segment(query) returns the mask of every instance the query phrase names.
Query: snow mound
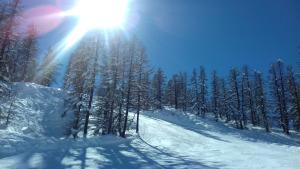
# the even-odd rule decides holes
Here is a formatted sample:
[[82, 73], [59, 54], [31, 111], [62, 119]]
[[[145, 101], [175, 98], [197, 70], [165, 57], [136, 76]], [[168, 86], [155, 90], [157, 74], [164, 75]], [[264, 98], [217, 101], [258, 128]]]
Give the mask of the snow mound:
[[[0, 132], [0, 145], [7, 145], [2, 149], [1, 147], [0, 154], [10, 152], [17, 152], [25, 148], [37, 138], [54, 138], [58, 139], [64, 137], [70, 128], [70, 125], [73, 119], [73, 113], [68, 113], [63, 116], [64, 112], [64, 100], [65, 94], [62, 90], [43, 86], [31, 83], [13, 83], [11, 89], [12, 87], [11, 97], [1, 101], [6, 112], [10, 108], [12, 114], [9, 120], [9, 124], [5, 127], [1, 127]], [[2, 120], [2, 126], [4, 125]]]

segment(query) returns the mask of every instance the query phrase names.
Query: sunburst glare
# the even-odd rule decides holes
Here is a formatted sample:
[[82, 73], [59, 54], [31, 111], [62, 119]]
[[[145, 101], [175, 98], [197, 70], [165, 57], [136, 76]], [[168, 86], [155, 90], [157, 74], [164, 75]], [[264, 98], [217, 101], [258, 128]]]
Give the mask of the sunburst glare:
[[129, 6], [128, 7], [129, 1], [127, 0], [78, 0], [74, 7], [71, 10], [64, 12], [64, 16], [69, 16], [78, 17], [78, 23], [65, 39], [60, 43], [60, 49], [64, 50], [68, 49], [78, 42], [86, 33], [92, 30], [98, 29], [105, 33], [106, 31], [110, 31], [116, 29], [123, 29], [127, 19], [128, 10]]
[[79, 0], [76, 4], [74, 8], [70, 11], [71, 15], [78, 16], [79, 18], [79, 25], [77, 25], [86, 29], [86, 30], [95, 29], [109, 29], [118, 28], [122, 26], [125, 22], [127, 13], [128, 5], [128, 1], [126, 0]]

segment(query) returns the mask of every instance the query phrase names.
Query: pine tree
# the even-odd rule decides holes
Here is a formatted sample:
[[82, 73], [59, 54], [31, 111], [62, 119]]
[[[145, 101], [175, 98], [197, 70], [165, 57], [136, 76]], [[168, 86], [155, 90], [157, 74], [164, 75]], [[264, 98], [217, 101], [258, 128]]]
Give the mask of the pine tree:
[[288, 74], [287, 77], [288, 92], [289, 92], [291, 105], [289, 109], [289, 113], [292, 117], [293, 119], [293, 124], [294, 128], [296, 131], [300, 131], [300, 91], [299, 84], [296, 80], [294, 71], [292, 67], [290, 65], [287, 69]]
[[176, 75], [173, 75], [174, 89], [173, 88], [174, 92], [174, 101], [175, 109], [178, 109], [179, 108], [179, 104], [180, 90], [180, 82], [181, 84], [180, 80], [180, 76], [178, 74], [174, 74]]
[[[103, 45], [100, 44], [100, 37], [97, 33], [95, 34], [91, 34], [91, 37], [87, 37], [89, 42], [89, 44], [87, 47], [86, 52], [88, 52], [87, 55], [90, 56], [86, 58], [88, 63], [88, 66], [87, 71], [85, 75], [87, 77], [86, 82], [86, 87], [88, 90], [88, 108], [86, 112], [83, 133], [85, 138], [87, 136], [89, 121], [90, 116], [92, 112], [92, 107], [94, 95], [95, 85], [96, 78], [97, 72], [98, 63], [99, 55], [99, 48], [103, 46]], [[94, 39], [95, 37], [95, 41]]]
[[275, 112], [279, 112], [280, 120], [279, 118], [279, 123], [282, 128], [284, 133], [287, 134], [289, 134], [289, 121], [287, 108], [286, 91], [286, 86], [284, 74], [284, 66], [282, 61], [280, 60], [279, 59], [276, 63], [271, 65], [270, 72], [270, 84], [272, 89], [271, 92], [272, 97], [273, 95], [274, 104], [276, 108]]
[[[255, 108], [258, 114], [258, 118], [257, 116], [258, 121], [262, 121], [262, 124], [265, 128], [266, 132], [270, 132], [270, 128], [268, 118], [267, 111], [266, 98], [264, 90], [262, 75], [260, 72], [256, 71], [254, 73], [255, 80], [254, 83], [254, 94]], [[263, 120], [258, 120], [261, 119]]]
[[241, 102], [240, 85], [238, 78], [238, 72], [236, 68], [232, 68], [230, 71], [230, 87], [231, 85], [230, 94], [230, 104], [233, 118], [235, 122], [237, 128], [243, 129], [244, 128], [241, 109]]
[[182, 76], [183, 76], [182, 79], [183, 77], [182, 90], [182, 97], [183, 107], [183, 111], [186, 111], [189, 103], [188, 94], [188, 89], [187, 78], [187, 74], [185, 71]]
[[144, 47], [140, 47], [138, 50], [137, 59], [137, 68], [136, 66], [137, 74], [137, 83], [136, 94], [137, 92], [135, 107], [137, 116], [136, 123], [136, 133], [140, 132], [139, 131], [139, 122], [140, 112], [143, 107], [143, 103], [144, 105], [147, 101], [147, 93], [149, 89], [149, 83], [148, 79], [149, 71], [147, 63], [149, 63], [148, 62], [145, 49]]
[[[110, 62], [111, 57], [103, 57], [102, 60], [103, 64], [100, 67], [100, 74], [101, 80], [100, 87], [98, 91], [97, 108], [97, 115], [96, 113], [97, 121], [97, 127], [94, 133], [99, 133], [99, 130], [102, 129], [102, 135], [104, 135], [108, 133], [108, 119], [111, 106], [111, 100], [113, 100], [111, 97], [111, 90], [112, 82], [111, 84], [112, 74], [112, 69], [111, 71], [112, 66], [110, 65], [111, 61]], [[121, 135], [121, 126], [119, 126], [119, 132]], [[117, 120], [121, 120], [121, 117], [120, 119]], [[122, 112], [121, 110], [120, 113]]]
[[204, 67], [202, 66], [200, 66], [199, 83], [199, 87], [200, 87], [199, 91], [200, 103], [200, 108], [202, 117], [205, 117], [205, 115], [207, 111], [207, 93], [208, 95], [207, 88], [207, 79]]
[[55, 51], [51, 48], [49, 48], [43, 61], [41, 65], [39, 66], [38, 71], [38, 72], [35, 79], [34, 79], [37, 83], [45, 86], [49, 86], [55, 82], [55, 75], [57, 74], [59, 66], [56, 59], [56, 55]]
[[20, 63], [20, 67], [21, 68], [17, 69], [20, 74], [19, 79], [21, 81], [29, 82], [33, 81], [34, 77], [35, 77], [35, 73], [37, 70], [37, 65], [36, 61], [37, 57], [37, 49], [38, 51], [37, 42], [37, 33], [35, 28], [32, 24], [28, 29], [28, 32], [26, 33], [26, 37], [24, 38], [22, 47], [21, 49], [22, 59], [20, 58], [19, 60], [23, 63]]
[[220, 105], [220, 92], [219, 83], [219, 79], [217, 75], [216, 71], [213, 71], [212, 78], [212, 105], [213, 111], [215, 118], [215, 119], [217, 122], [219, 117], [220, 111], [219, 113]]
[[87, 111], [88, 110], [87, 105], [87, 95], [88, 91], [86, 83], [87, 79], [87, 73], [89, 64], [88, 59], [90, 57], [90, 53], [87, 52], [91, 52], [93, 51], [89, 49], [90, 43], [89, 39], [84, 38], [79, 44], [78, 46], [72, 54], [70, 58], [69, 62], [65, 76], [64, 83], [64, 89], [69, 91], [70, 97], [72, 97], [71, 101], [73, 106], [75, 110], [75, 117], [72, 130], [73, 137], [76, 138], [79, 131], [81, 130], [82, 126], [82, 119], [84, 119], [84, 115]]
[[171, 80], [168, 80], [167, 85], [165, 87], [164, 92], [165, 90], [164, 95], [164, 99], [163, 99], [166, 105], [170, 106], [174, 106], [175, 105], [174, 92], [174, 83], [173, 79], [169, 79]]
[[154, 104], [155, 108], [160, 109], [162, 109], [163, 105], [163, 92], [165, 80], [165, 76], [163, 70], [159, 68], [155, 73], [153, 77], [152, 84], [152, 89]]
[[243, 68], [242, 79], [242, 91], [243, 99], [242, 104], [243, 112], [243, 120], [246, 126], [246, 124], [248, 119], [246, 114], [250, 114], [251, 123], [254, 125], [257, 125], [257, 117], [256, 113], [254, 109], [253, 96], [251, 84], [251, 82], [249, 78], [249, 73], [248, 66], [244, 66]]
[[191, 85], [192, 99], [193, 97], [192, 102], [192, 110], [196, 111], [196, 113], [199, 117], [200, 113], [201, 104], [200, 100], [199, 87], [200, 86], [199, 83], [197, 72], [197, 70], [195, 69], [193, 69], [191, 80]]
[[13, 0], [3, 4], [1, 11], [0, 36], [0, 80], [3, 80], [8, 81], [14, 79], [10, 76], [13, 76], [14, 70], [18, 55], [16, 53], [19, 41], [18, 35], [16, 31], [17, 25], [18, 27], [19, 21], [18, 23], [19, 18], [18, 14], [20, 10], [20, 6], [21, 2], [20, 0]]
[[128, 48], [128, 62], [127, 79], [127, 83], [125, 95], [126, 95], [125, 108], [125, 116], [123, 130], [121, 134], [121, 137], [125, 138], [125, 134], [127, 129], [129, 109], [131, 108], [132, 102], [133, 89], [134, 89], [136, 83], [135, 82], [135, 78], [134, 78], [136, 74], [135, 69], [135, 62], [134, 64], [137, 47], [137, 44], [136, 39], [135, 39], [131, 41]]
[[226, 122], [230, 121], [231, 119], [230, 102], [229, 92], [226, 86], [225, 80], [224, 79], [220, 79], [220, 87], [221, 85], [220, 90], [221, 95], [220, 98], [220, 109], [221, 117], [225, 116], [226, 118]]

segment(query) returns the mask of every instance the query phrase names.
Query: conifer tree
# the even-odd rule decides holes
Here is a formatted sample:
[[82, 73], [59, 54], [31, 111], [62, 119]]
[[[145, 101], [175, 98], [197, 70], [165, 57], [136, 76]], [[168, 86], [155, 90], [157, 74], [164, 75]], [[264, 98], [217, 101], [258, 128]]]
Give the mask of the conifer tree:
[[200, 108], [202, 117], [206, 117], [205, 116], [206, 113], [208, 108], [207, 107], [207, 93], [208, 95], [207, 88], [207, 79], [205, 70], [203, 66], [200, 66], [199, 81], [199, 89], [200, 87], [199, 92], [200, 104]]
[[235, 122], [237, 128], [242, 129], [244, 128], [242, 116], [241, 105], [241, 100], [240, 87], [240, 83], [238, 77], [238, 72], [236, 68], [232, 68], [230, 71], [230, 87], [231, 85], [230, 94], [230, 100], [232, 116]]
[[6, 2], [2, 4], [1, 10], [0, 25], [0, 80], [3, 80], [8, 81], [13, 80], [15, 75], [13, 74], [15, 68], [18, 55], [16, 52], [19, 45], [19, 40], [18, 34], [16, 31], [16, 29], [19, 24], [18, 20], [20, 20], [19, 16], [18, 14], [20, 10], [21, 0], [15, 0], [7, 2]]
[[49, 48], [45, 56], [44, 57], [42, 64], [38, 67], [38, 72], [36, 76], [35, 81], [36, 82], [39, 84], [46, 86], [49, 86], [55, 82], [55, 75], [57, 74], [59, 66], [56, 59], [56, 55], [55, 51], [51, 48]]
[[201, 104], [200, 100], [199, 87], [200, 86], [199, 83], [197, 71], [196, 69], [193, 69], [191, 80], [191, 84], [192, 100], [192, 110], [196, 111], [196, 113], [199, 117], [200, 114]]
[[290, 102], [289, 114], [292, 116], [293, 120], [293, 124], [294, 128], [296, 131], [300, 131], [300, 91], [299, 84], [296, 80], [294, 71], [292, 67], [290, 65], [287, 69], [288, 74], [287, 77], [287, 82], [290, 101], [291, 103]]
[[158, 109], [162, 109], [163, 107], [163, 92], [165, 80], [165, 76], [163, 70], [159, 68], [154, 74], [152, 82], [152, 91], [154, 103], [154, 107]]
[[242, 79], [242, 94], [243, 98], [242, 96], [242, 105], [243, 111], [242, 109], [243, 115], [243, 120], [246, 126], [246, 124], [248, 119], [247, 115], [250, 114], [251, 123], [254, 125], [257, 125], [257, 118], [256, 113], [254, 107], [253, 95], [252, 91], [251, 82], [249, 77], [249, 73], [248, 66], [244, 66], [243, 68]]
[[284, 65], [282, 61], [278, 60], [277, 62], [271, 65], [270, 70], [270, 78], [271, 94], [273, 97], [273, 103], [276, 108], [275, 111], [280, 113], [279, 114], [279, 124], [282, 128], [285, 134], [289, 134], [289, 120], [287, 108], [286, 83], [285, 84], [286, 80], [284, 73]]
[[212, 112], [213, 110], [215, 120], [218, 121], [219, 116], [220, 112], [219, 113], [220, 109], [220, 92], [219, 83], [219, 79], [217, 75], [216, 71], [213, 71], [212, 78], [212, 109], [213, 107]]
[[262, 121], [262, 124], [265, 128], [266, 132], [270, 132], [270, 128], [267, 111], [266, 98], [264, 90], [262, 74], [260, 72], [256, 71], [254, 73], [255, 79], [254, 83], [255, 87], [254, 88], [255, 108], [258, 114], [258, 118], [256, 119], [263, 119], [257, 121]]

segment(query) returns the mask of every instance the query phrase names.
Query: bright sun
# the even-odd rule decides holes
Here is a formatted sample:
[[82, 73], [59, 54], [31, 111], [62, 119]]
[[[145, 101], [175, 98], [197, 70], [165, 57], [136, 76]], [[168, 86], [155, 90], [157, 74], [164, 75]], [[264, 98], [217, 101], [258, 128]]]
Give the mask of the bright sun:
[[80, 40], [85, 34], [91, 30], [98, 29], [106, 31], [106, 30], [117, 29], [121, 28], [122, 30], [125, 26], [128, 12], [129, 0], [78, 0], [74, 7], [70, 10], [65, 12], [63, 15], [68, 16], [76, 16], [79, 20], [78, 24], [74, 28], [64, 40], [60, 48], [64, 49], [68, 49]]
[[87, 31], [93, 29], [112, 29], [122, 27], [126, 20], [126, 18], [128, 7], [128, 0], [78, 0], [77, 4], [76, 5], [73, 9], [72, 11], [73, 15], [79, 17], [79, 26]]

